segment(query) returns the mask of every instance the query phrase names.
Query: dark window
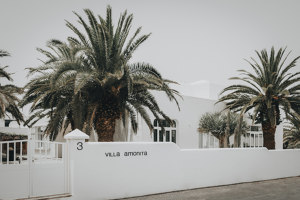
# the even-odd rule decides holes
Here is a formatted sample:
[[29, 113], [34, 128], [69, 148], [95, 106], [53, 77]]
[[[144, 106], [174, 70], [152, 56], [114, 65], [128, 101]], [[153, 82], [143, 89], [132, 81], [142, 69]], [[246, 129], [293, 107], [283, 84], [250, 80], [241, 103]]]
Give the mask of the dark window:
[[154, 121], [154, 127], [157, 127], [158, 126], [158, 122], [156, 118]]
[[169, 142], [170, 140], [170, 131], [166, 131], [166, 142]]
[[[154, 127], [153, 134], [153, 141], [156, 142], [172, 142], [176, 143], [176, 124], [175, 120], [172, 120], [172, 123], [166, 120], [160, 119], [155, 119], [153, 122]], [[162, 125], [165, 129], [166, 130], [162, 131], [160, 125]]]
[[159, 141], [162, 142], [163, 142], [163, 135], [162, 131], [159, 131]]
[[259, 131], [259, 126], [251, 126], [251, 131]]
[[170, 125], [169, 121], [164, 120], [165, 122], [165, 127], [170, 127]]
[[172, 130], [172, 142], [176, 143], [176, 130]]
[[157, 142], [157, 129], [154, 129], [154, 142]]
[[5, 120], [5, 127], [9, 127], [9, 125], [12, 120]]

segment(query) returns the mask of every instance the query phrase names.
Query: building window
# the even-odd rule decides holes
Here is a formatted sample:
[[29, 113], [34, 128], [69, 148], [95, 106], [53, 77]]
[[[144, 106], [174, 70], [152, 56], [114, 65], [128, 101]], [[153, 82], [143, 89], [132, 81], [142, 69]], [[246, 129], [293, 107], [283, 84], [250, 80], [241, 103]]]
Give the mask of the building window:
[[153, 123], [154, 127], [153, 134], [153, 141], [156, 142], [172, 142], [176, 143], [176, 124], [175, 120], [173, 120], [173, 124], [171, 124], [166, 120], [162, 120], [162, 126], [164, 126], [164, 132], [162, 131], [157, 119], [155, 119]]
[[153, 139], [154, 137], [154, 142], [157, 142], [157, 129], [154, 129], [154, 134]]
[[263, 147], [263, 134], [262, 130], [260, 126], [251, 126], [249, 131], [245, 134], [245, 138], [244, 140], [243, 147], [251, 147], [249, 148]]
[[172, 142], [176, 143], [176, 130], [172, 130]]
[[261, 126], [257, 126], [254, 125], [250, 126], [250, 131], [259, 132], [257, 131], [262, 131]]
[[5, 120], [5, 127], [9, 127], [9, 126], [12, 121], [16, 121], [14, 120]]
[[166, 131], [166, 142], [170, 142], [170, 131]]

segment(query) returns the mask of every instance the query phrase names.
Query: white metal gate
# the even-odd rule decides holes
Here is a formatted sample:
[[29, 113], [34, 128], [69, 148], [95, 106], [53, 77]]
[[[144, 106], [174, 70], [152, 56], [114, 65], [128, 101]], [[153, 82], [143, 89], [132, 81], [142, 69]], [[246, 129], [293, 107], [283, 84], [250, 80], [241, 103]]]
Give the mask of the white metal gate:
[[27, 140], [16, 140], [14, 141], [10, 141], [0, 142], [0, 199], [10, 199], [25, 198], [55, 195], [60, 195], [69, 193], [68, 184], [68, 160], [66, 143], [51, 142], [47, 141]]

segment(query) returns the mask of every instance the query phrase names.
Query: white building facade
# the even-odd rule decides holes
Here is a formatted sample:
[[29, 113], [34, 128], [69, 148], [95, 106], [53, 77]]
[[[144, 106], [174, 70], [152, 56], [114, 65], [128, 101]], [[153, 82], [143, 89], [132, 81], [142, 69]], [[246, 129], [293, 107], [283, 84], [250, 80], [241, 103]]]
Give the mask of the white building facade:
[[[205, 134], [201, 134], [198, 132], [199, 122], [202, 115], [207, 112], [218, 112], [223, 110], [225, 106], [224, 102], [216, 104], [217, 100], [186, 96], [182, 95], [182, 99], [178, 97], [180, 108], [180, 110], [178, 110], [176, 103], [168, 100], [167, 96], [162, 93], [155, 93], [155, 96], [161, 108], [173, 121], [173, 125], [171, 125], [164, 120], [163, 123], [165, 127], [165, 132], [163, 133], [154, 116], [151, 116], [151, 120], [155, 129], [151, 133], [145, 122], [141, 119], [139, 119], [139, 126], [137, 134], [133, 133], [129, 126], [125, 132], [127, 136], [121, 136], [124, 131], [121, 131], [122, 128], [116, 128], [120, 131], [116, 131], [115, 137], [115, 141], [144, 142], [174, 142], [182, 149], [211, 148], [219, 148], [219, 140], [210, 133]], [[248, 119], [245, 119], [250, 127], [246, 134], [241, 137], [241, 148], [252, 148], [263, 147], [263, 133], [260, 125], [252, 125], [252, 121]], [[276, 149], [282, 149], [283, 145], [283, 129], [281, 124], [277, 128], [275, 136], [276, 145]], [[234, 135], [232, 135], [229, 140], [231, 148], [233, 147], [234, 139]], [[123, 126], [122, 123], [116, 123], [120, 126]]]
[[[139, 126], [137, 134], [133, 133], [132, 131], [128, 131], [128, 141], [135, 142], [173, 142], [177, 144], [180, 148], [185, 149], [193, 149], [201, 147], [199, 144], [199, 132], [197, 131], [198, 127], [199, 121], [202, 115], [207, 112], [215, 112], [220, 111], [224, 108], [224, 104], [219, 104], [215, 105], [216, 100], [202, 99], [194, 97], [185, 96], [184, 95], [182, 99], [178, 98], [180, 109], [179, 111], [175, 102], [170, 102], [165, 94], [159, 93], [155, 93], [155, 96], [162, 110], [174, 121], [173, 126], [165, 122], [165, 133], [163, 134], [154, 116], [151, 116], [151, 120], [155, 129], [151, 133], [145, 122], [141, 119], [139, 119]], [[117, 136], [119, 133], [116, 133]]]

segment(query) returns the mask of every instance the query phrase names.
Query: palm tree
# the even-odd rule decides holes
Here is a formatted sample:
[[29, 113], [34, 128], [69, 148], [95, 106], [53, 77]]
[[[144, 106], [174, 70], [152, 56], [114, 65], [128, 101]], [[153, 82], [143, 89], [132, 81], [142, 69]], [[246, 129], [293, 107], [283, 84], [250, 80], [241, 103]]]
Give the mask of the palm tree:
[[116, 120], [124, 118], [127, 112], [130, 117], [133, 130], [137, 132], [137, 113], [139, 113], [152, 130], [152, 125], [149, 116], [146, 111], [147, 107], [157, 119], [162, 117], [172, 122], [160, 109], [154, 97], [149, 90], [160, 90], [166, 93], [171, 100], [176, 100], [175, 95], [177, 91], [170, 89], [168, 85], [171, 81], [163, 79], [159, 72], [149, 64], [141, 63], [129, 63], [132, 56], [135, 51], [151, 34], [143, 35], [137, 38], [142, 28], [137, 29], [129, 40], [127, 38], [130, 32], [133, 15], [127, 15], [126, 11], [120, 16], [118, 24], [115, 30], [112, 21], [112, 14], [110, 6], [107, 7], [106, 20], [99, 16], [97, 20], [93, 13], [89, 9], [84, 10], [89, 20], [89, 24], [84, 21], [82, 17], [76, 14], [86, 33], [87, 37], [82, 33], [72, 24], [67, 21], [67, 26], [76, 34], [79, 40], [73, 39], [75, 41], [86, 49], [84, 52], [87, 69], [69, 69], [60, 71], [61, 74], [67, 73], [72, 70], [78, 71], [75, 81], [75, 94], [79, 91], [83, 91], [88, 95], [89, 105], [93, 105], [94, 115], [93, 121], [95, 130], [98, 134], [101, 141], [113, 141]]
[[285, 146], [288, 148], [300, 148], [300, 120], [293, 116], [289, 115], [289, 122], [284, 128], [284, 130], [283, 143], [287, 145]]
[[[82, 17], [75, 13], [79, 19], [81, 25], [83, 25], [86, 35], [69, 22], [67, 22], [67, 26], [75, 33], [78, 38], [70, 37], [68, 39], [70, 46], [76, 47], [79, 51], [74, 54], [74, 60], [64, 56], [54, 56], [64, 59], [53, 59], [53, 54], [46, 51], [42, 52], [47, 54], [49, 59], [46, 64], [50, 63], [53, 68], [51, 76], [46, 77], [50, 83], [54, 84], [50, 91], [60, 87], [66, 87], [68, 91], [73, 91], [68, 98], [64, 95], [65, 99], [75, 102], [69, 111], [63, 113], [55, 106], [55, 113], [64, 116], [68, 113], [75, 115], [74, 107], [78, 107], [83, 102], [85, 103], [83, 107], [86, 112], [82, 117], [82, 119], [89, 130], [92, 125], [98, 134], [99, 141], [113, 141], [116, 120], [124, 119], [129, 116], [133, 130], [136, 132], [138, 128], [137, 119], [138, 113], [152, 130], [152, 124], [147, 109], [158, 119], [162, 117], [172, 122], [166, 114], [160, 109], [156, 100], [150, 90], [156, 90], [165, 92], [170, 100], [174, 100], [179, 105], [175, 97], [179, 92], [170, 88], [169, 84], [174, 82], [169, 80], [163, 79], [159, 72], [149, 64], [143, 63], [129, 63], [130, 59], [135, 51], [150, 35], [143, 35], [137, 38], [142, 28], [138, 28], [130, 39], [127, 39], [130, 31], [131, 24], [133, 17], [132, 15], [127, 16], [126, 11], [121, 15], [117, 27], [113, 27], [111, 9], [108, 5], [106, 20], [99, 16], [98, 21], [90, 10], [84, 10], [88, 17], [89, 23], [85, 22]], [[42, 71], [46, 74], [48, 69], [45, 71], [39, 69], [33, 72]], [[37, 88], [38, 93], [44, 90]], [[48, 108], [53, 110], [54, 104]], [[70, 117], [75, 120], [76, 116]], [[53, 46], [52, 50], [57, 51]], [[30, 88], [35, 86], [28, 85]], [[58, 43], [55, 45], [63, 45]], [[36, 95], [34, 98], [41, 95]]]
[[[17, 96], [17, 95], [22, 93], [22, 89], [12, 84], [5, 85], [1, 84], [0, 85], [0, 118], [4, 118], [6, 114], [7, 113], [11, 114], [12, 117], [16, 120], [19, 125], [23, 120], [23, 116], [19, 109], [17, 103], [18, 105], [19, 100]], [[8, 80], [9, 81], [13, 81], [12, 77], [11, 79], [11, 74], [8, 73], [4, 70], [8, 67], [6, 66], [4, 67], [0, 67], [0, 78], [4, 78]], [[1, 50], [0, 51], [0, 57], [10, 56], [10, 55], [7, 51]]]
[[74, 84], [68, 83], [68, 79], [74, 75], [70, 74], [61, 77], [59, 81], [54, 82], [53, 79], [57, 72], [60, 68], [78, 64], [80, 62], [77, 56], [79, 52], [80, 48], [71, 41], [67, 44], [57, 40], [50, 40], [46, 46], [53, 51], [53, 53], [39, 48], [37, 50], [49, 59], [43, 63], [43, 65], [37, 68], [29, 68], [29, 75], [37, 75], [25, 85], [26, 93], [20, 104], [21, 107], [31, 103], [31, 115], [28, 120], [25, 121], [25, 125], [32, 126], [38, 121], [43, 118], [48, 118], [49, 122], [46, 128], [45, 132], [49, 134], [51, 139], [55, 139], [57, 135], [62, 129], [66, 130], [69, 125], [71, 125], [72, 130], [77, 128], [82, 130], [85, 120], [83, 119], [87, 113], [85, 101], [80, 101], [78, 97], [81, 94], [74, 95]]
[[300, 58], [297, 57], [291, 61], [288, 65], [284, 66], [286, 60], [289, 54], [284, 57], [285, 49], [280, 48], [278, 52], [275, 52], [274, 48], [272, 48], [269, 56], [265, 49], [260, 52], [256, 51], [256, 53], [259, 58], [259, 62], [252, 58], [251, 57], [252, 62], [248, 61], [254, 72], [253, 74], [245, 70], [238, 70], [242, 73], [240, 77], [234, 77], [230, 79], [241, 80], [244, 84], [232, 85], [226, 88], [221, 92], [224, 96], [220, 98], [218, 102], [226, 102], [226, 107], [234, 111], [240, 111], [243, 113], [252, 110], [253, 122], [260, 123], [262, 124], [264, 143], [264, 147], [271, 149], [275, 149], [275, 136], [276, 126], [281, 122], [280, 117], [280, 111], [282, 110], [287, 114], [299, 117], [295, 109], [299, 107], [300, 97], [300, 84], [299, 86], [300, 77], [299, 76], [300, 72], [290, 73], [290, 70], [296, 66], [296, 61]]

